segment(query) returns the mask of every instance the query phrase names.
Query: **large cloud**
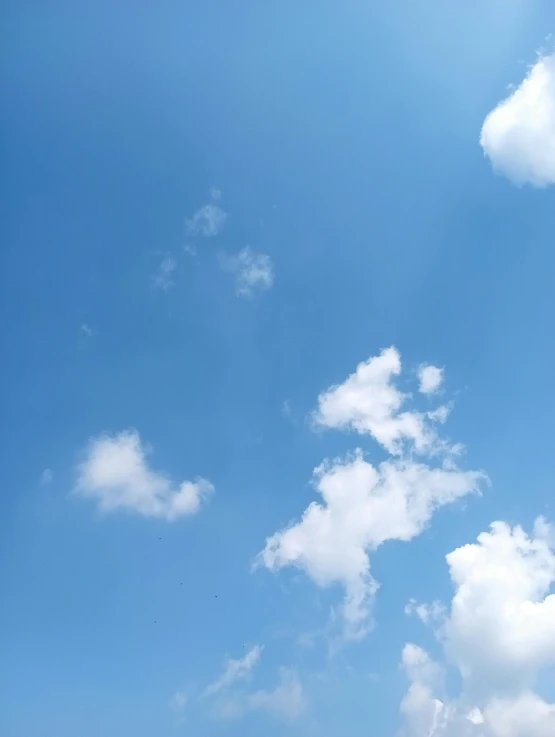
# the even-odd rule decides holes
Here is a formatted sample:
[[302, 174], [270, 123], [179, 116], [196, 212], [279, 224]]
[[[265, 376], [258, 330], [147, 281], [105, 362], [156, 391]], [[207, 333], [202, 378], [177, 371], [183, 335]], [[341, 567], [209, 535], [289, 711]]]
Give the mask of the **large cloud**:
[[547, 737], [555, 734], [555, 705], [546, 703], [531, 690], [542, 667], [555, 665], [555, 597], [547, 593], [555, 579], [555, 556], [552, 549], [552, 531], [541, 518], [536, 524], [533, 537], [527, 536], [520, 527], [511, 528], [504, 523], [495, 522], [488, 533], [482, 533], [475, 544], [463, 546], [448, 555], [447, 560], [455, 589], [450, 611], [440, 632], [446, 652], [461, 674], [463, 686], [459, 699], [451, 700], [445, 696], [442, 668], [431, 660], [425, 651], [411, 643], [405, 646], [402, 660], [410, 685], [401, 707], [405, 720], [404, 734], [408, 737]]
[[84, 459], [79, 466], [75, 492], [81, 496], [96, 500], [101, 512], [113, 512], [119, 510], [132, 511], [147, 517], [161, 518], [169, 521], [196, 513], [205, 499], [213, 490], [212, 483], [202, 478], [174, 485], [166, 475], [150, 468], [147, 461], [147, 453], [137, 432], [132, 430], [113, 435], [104, 435], [90, 440]]
[[[302, 569], [321, 587], [339, 582], [345, 589], [343, 612], [347, 636], [360, 637], [367, 629], [371, 600], [378, 586], [371, 575], [368, 553], [388, 540], [408, 541], [421, 532], [430, 520], [435, 510], [477, 490], [484, 475], [478, 472], [461, 470], [455, 465], [451, 446], [438, 437], [427, 413], [400, 408], [409, 396], [402, 394], [391, 381], [401, 371], [400, 356], [393, 347], [359, 365], [356, 372], [343, 383], [320, 395], [316, 419], [320, 425], [351, 428], [369, 434], [395, 456], [374, 467], [359, 450], [346, 459], [327, 462], [315, 470], [315, 485], [322, 498], [322, 502], [312, 502], [299, 521], [269, 537], [258, 561], [273, 571], [292, 565]], [[433, 455], [437, 462], [436, 467], [414, 460], [412, 451]]]
[[555, 53], [539, 59], [520, 86], [486, 117], [481, 133], [480, 141], [485, 153], [491, 161], [494, 168], [504, 174], [516, 183], [529, 183], [536, 186], [544, 186], [555, 183]]

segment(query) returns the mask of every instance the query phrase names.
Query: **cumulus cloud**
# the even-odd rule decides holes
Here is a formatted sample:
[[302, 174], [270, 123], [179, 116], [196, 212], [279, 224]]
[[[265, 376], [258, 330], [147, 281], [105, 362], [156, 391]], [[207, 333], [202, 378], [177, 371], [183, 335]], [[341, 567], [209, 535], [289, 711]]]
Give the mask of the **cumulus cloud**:
[[210, 482], [201, 478], [174, 485], [166, 475], [150, 468], [147, 459], [147, 452], [136, 430], [129, 430], [113, 435], [103, 435], [91, 440], [86, 450], [84, 459], [78, 467], [75, 491], [78, 495], [95, 500], [100, 511], [106, 513], [121, 510], [133, 511], [144, 516], [164, 519], [169, 521], [196, 513], [203, 502], [214, 490]]
[[486, 118], [482, 128], [480, 142], [486, 155], [491, 160], [492, 166], [517, 184], [528, 183], [540, 187], [555, 183], [555, 52], [538, 60], [520, 86], [494, 109]]
[[462, 675], [468, 680], [486, 679], [490, 683], [494, 683], [526, 679], [544, 665], [555, 662], [555, 595], [547, 593], [555, 579], [555, 559], [543, 522], [536, 526], [534, 537], [528, 537], [520, 527], [511, 528], [503, 522], [494, 522], [489, 532], [481, 534], [475, 544], [467, 545], [452, 552], [447, 557], [451, 577], [456, 589], [445, 631], [449, 652], [459, 665]]
[[418, 372], [419, 384], [419, 392], [426, 394], [432, 394], [438, 391], [443, 381], [443, 369], [437, 367], [432, 365], [421, 365]]
[[291, 565], [301, 568], [321, 587], [337, 582], [344, 587], [346, 594], [342, 611], [350, 637], [359, 637], [365, 633], [372, 597], [378, 587], [371, 574], [368, 553], [388, 540], [409, 541], [423, 530], [436, 509], [478, 489], [482, 477], [480, 473], [453, 468], [432, 468], [407, 459], [386, 461], [375, 467], [365, 460], [360, 450], [352, 458], [325, 463], [315, 470], [314, 483], [323, 501], [310, 503], [301, 520], [268, 538], [259, 559], [268, 569], [275, 570]]
[[175, 259], [169, 256], [167, 256], [162, 260], [152, 278], [152, 284], [154, 289], [165, 291], [169, 290], [174, 284], [172, 276], [177, 266]]
[[254, 252], [248, 245], [233, 256], [222, 256], [222, 267], [235, 275], [236, 283], [236, 292], [238, 296], [247, 297], [252, 297], [271, 288], [274, 280], [274, 270], [270, 256]]
[[264, 647], [256, 645], [247, 652], [244, 657], [237, 659], [229, 659], [226, 664], [222, 675], [215, 681], [207, 687], [204, 693], [205, 696], [212, 696], [227, 688], [239, 680], [246, 679], [259, 661]]
[[[401, 373], [400, 355], [393, 347], [357, 366], [357, 371], [342, 384], [332, 387], [320, 395], [314, 419], [320, 425], [354, 430], [371, 436], [393, 456], [376, 466], [368, 462], [360, 450], [343, 459], [325, 462], [314, 471], [314, 485], [322, 500], [310, 504], [300, 520], [269, 537], [256, 562], [273, 571], [290, 565], [302, 569], [321, 587], [339, 583], [345, 591], [342, 613], [348, 637], [363, 637], [368, 627], [372, 598], [379, 586], [370, 573], [369, 554], [387, 540], [409, 541], [424, 529], [437, 509], [478, 490], [485, 477], [481, 472], [460, 470], [454, 458], [456, 448], [439, 437], [427, 414], [401, 408], [408, 396], [399, 392], [392, 379]], [[438, 462], [435, 466], [416, 461], [414, 453], [427, 454]]]
[[541, 669], [555, 665], [555, 596], [548, 593], [555, 578], [555, 560], [552, 529], [540, 518], [530, 538], [519, 526], [513, 528], [502, 522], [492, 523], [490, 531], [480, 534], [476, 543], [459, 548], [448, 555], [447, 560], [455, 590], [452, 602], [439, 633], [447, 655], [462, 676], [462, 691], [457, 699], [448, 699], [445, 694], [442, 668], [431, 660], [426, 652], [411, 644], [404, 647], [402, 663], [411, 685], [400, 707], [405, 720], [404, 733], [407, 737], [546, 737], [555, 733], [555, 704], [547, 703], [531, 690]]
[[413, 410], [403, 410], [403, 406], [411, 396], [401, 392], [394, 384], [394, 379], [401, 374], [401, 356], [393, 346], [382, 351], [380, 355], [359, 364], [355, 372], [341, 384], [333, 386], [318, 396], [318, 408], [314, 414], [315, 424], [325, 427], [351, 430], [370, 435], [391, 454], [401, 455], [407, 451], [408, 447], [418, 453], [426, 453], [440, 449], [446, 450], [445, 443], [438, 442], [437, 432], [431, 422], [446, 419], [445, 412], [426, 413]]

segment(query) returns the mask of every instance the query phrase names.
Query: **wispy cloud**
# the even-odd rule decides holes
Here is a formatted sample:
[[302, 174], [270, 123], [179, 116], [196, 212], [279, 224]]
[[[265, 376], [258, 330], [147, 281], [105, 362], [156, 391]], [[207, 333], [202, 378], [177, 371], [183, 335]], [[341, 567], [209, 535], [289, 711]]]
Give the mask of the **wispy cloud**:
[[247, 652], [244, 657], [237, 659], [228, 659], [223, 672], [219, 678], [207, 687], [204, 693], [205, 696], [213, 696], [240, 680], [247, 678], [259, 661], [264, 647], [256, 645]]
[[163, 291], [167, 291], [174, 286], [173, 275], [177, 266], [176, 260], [170, 256], [166, 256], [161, 262], [152, 277], [152, 284], [154, 289]]
[[272, 287], [274, 280], [274, 268], [270, 256], [254, 252], [248, 245], [233, 256], [222, 256], [222, 267], [234, 274], [236, 281], [236, 292], [238, 296], [250, 298], [257, 294], [268, 290]]
[[211, 201], [199, 209], [191, 218], [186, 221], [186, 228], [187, 234], [191, 236], [198, 235], [206, 237], [213, 237], [219, 234], [225, 225], [227, 218], [227, 213], [217, 204], [221, 198], [221, 191], [214, 187], [210, 191]]
[[80, 332], [90, 338], [94, 337], [96, 335], [96, 331], [87, 324], [83, 323], [80, 327]]
[[48, 468], [43, 470], [40, 477], [40, 485], [43, 486], [49, 485], [52, 482], [53, 478], [53, 473], [51, 469]]
[[267, 690], [262, 689], [251, 693], [241, 695], [225, 700], [218, 704], [217, 712], [220, 717], [228, 719], [238, 718], [251, 711], [264, 711], [276, 717], [290, 721], [298, 719], [307, 708], [307, 701], [302, 684], [295, 672], [287, 669], [281, 669], [278, 683], [274, 688]]
[[91, 440], [84, 455], [84, 459], [78, 468], [75, 494], [95, 500], [100, 511], [107, 513], [122, 510], [132, 511], [144, 516], [159, 518], [172, 521], [180, 517], [195, 514], [214, 489], [210, 482], [201, 478], [174, 485], [166, 475], [150, 468], [147, 459], [147, 451], [135, 429], [112, 435], [103, 435]]

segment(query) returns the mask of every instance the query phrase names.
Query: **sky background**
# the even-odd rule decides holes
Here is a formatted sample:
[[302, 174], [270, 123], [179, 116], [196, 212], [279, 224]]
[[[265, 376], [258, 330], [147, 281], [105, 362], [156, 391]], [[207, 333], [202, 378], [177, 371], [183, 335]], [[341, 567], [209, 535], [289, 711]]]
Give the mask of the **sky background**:
[[[408, 599], [448, 601], [453, 593], [444, 555], [472, 541], [497, 518], [530, 530], [538, 514], [554, 519], [553, 368], [555, 357], [555, 209], [552, 188], [516, 184], [492, 168], [478, 140], [485, 117], [525, 76], [555, 29], [555, 6], [551, 0], [288, 1], [206, 0], [202, 2], [6, 2], [1, 9], [2, 170], [0, 287], [2, 340], [0, 516], [0, 730], [5, 737], [230, 736], [366, 737], [396, 735], [406, 681], [399, 664], [404, 643], [416, 641], [438, 655], [435, 635], [403, 612]], [[267, 537], [299, 518], [315, 496], [310, 476], [321, 462], [361, 447], [375, 464], [387, 456], [370, 438], [314, 429], [309, 419], [321, 392], [344, 381], [361, 362], [394, 344], [402, 356], [401, 391], [414, 391], [417, 367], [424, 362], [445, 368], [445, 394], [455, 401], [447, 434], [467, 446], [461, 467], [486, 471], [492, 485], [437, 512], [426, 529], [409, 543], [392, 540], [372, 554], [372, 574], [382, 585], [373, 606], [374, 627], [363, 640], [339, 643], [329, 632], [330, 610], [342, 600], [341, 586], [318, 587], [303, 570], [250, 570]], [[139, 433], [152, 467], [175, 480], [207, 478], [216, 489], [197, 514], [170, 521], [124, 511], [102, 514], [93, 501], [74, 492], [90, 439], [132, 428]], [[238, 688], [270, 694], [283, 668], [302, 682], [305, 709], [289, 722], [263, 706], [223, 715], [204, 690], [221, 675], [227, 658], [240, 658], [257, 645], [264, 647], [257, 666]], [[238, 254], [246, 247], [269, 258], [272, 277], [241, 294]], [[191, 217], [210, 202], [228, 215], [214, 236], [192, 232]], [[555, 680], [548, 671], [542, 696], [555, 702]], [[171, 264], [167, 281], [156, 280], [164, 261]]]

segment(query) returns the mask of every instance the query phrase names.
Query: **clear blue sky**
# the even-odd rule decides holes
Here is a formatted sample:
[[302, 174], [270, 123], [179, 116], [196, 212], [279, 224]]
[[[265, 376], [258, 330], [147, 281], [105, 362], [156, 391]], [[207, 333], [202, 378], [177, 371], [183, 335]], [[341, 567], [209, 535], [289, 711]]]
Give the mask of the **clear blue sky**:
[[[198, 737], [393, 737], [401, 722], [399, 704], [408, 685], [399, 664], [404, 643], [415, 642], [442, 658], [434, 632], [403, 612], [408, 600], [450, 602], [453, 592], [445, 557], [499, 520], [530, 530], [538, 514], [554, 520], [553, 369], [555, 358], [555, 204], [553, 187], [514, 182], [485, 156], [479, 135], [487, 115], [523, 80], [555, 27], [553, 0], [393, 0], [384, 4], [360, 0], [226, 0], [88, 3], [26, 0], [1, 6], [2, 192], [0, 297], [2, 304], [0, 611], [0, 731], [4, 737], [171, 737], [188, 734]], [[455, 402], [443, 433], [467, 447], [459, 468], [485, 471], [492, 483], [434, 513], [408, 543], [393, 538], [371, 554], [372, 576], [381, 584], [372, 604], [373, 627], [355, 642], [342, 633], [343, 579], [326, 586], [300, 563], [272, 572], [253, 564], [269, 536], [297, 522], [318, 493], [310, 482], [315, 466], [361, 447], [375, 465], [389, 456], [373, 435], [315, 419], [319, 396], [389, 346], [397, 347], [404, 367], [395, 385], [412, 395], [421, 411], [439, 403], [417, 394], [417, 367], [427, 363], [444, 369], [441, 402]], [[134, 491], [203, 478], [214, 487], [197, 508], [181, 515], [129, 508], [100, 509], [100, 493], [112, 494], [118, 483], [82, 478], [100, 437], [116, 440], [134, 429], [145, 472], [119, 484]], [[221, 218], [205, 236], [194, 215], [207, 205]], [[250, 652], [253, 658], [225, 684], [217, 683], [230, 658], [237, 662]], [[285, 701], [298, 702], [289, 714], [275, 689], [282, 677]], [[555, 702], [555, 681], [546, 680], [542, 697]]]

